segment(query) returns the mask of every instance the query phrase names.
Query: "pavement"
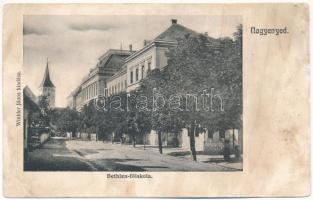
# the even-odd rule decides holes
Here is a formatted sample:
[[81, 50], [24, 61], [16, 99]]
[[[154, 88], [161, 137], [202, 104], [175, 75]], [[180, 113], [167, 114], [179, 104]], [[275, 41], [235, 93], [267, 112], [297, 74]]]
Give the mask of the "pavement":
[[29, 153], [29, 160], [25, 165], [25, 171], [227, 171], [242, 170], [235, 167], [225, 166], [215, 163], [195, 162], [188, 158], [171, 156], [166, 154], [166, 149], [164, 154], [161, 154], [153, 148], [144, 149], [139, 146], [134, 148], [130, 145], [112, 144], [108, 142], [96, 141], [67, 140], [63, 138], [52, 138], [41, 147]]
[[[244, 170], [243, 169], [243, 162], [242, 158], [239, 160], [235, 159], [235, 155], [230, 155], [232, 161], [228, 162], [224, 161], [224, 159], [223, 155], [209, 155], [206, 153], [199, 151], [201, 152], [197, 152], [197, 161], [200, 162], [209, 163], [227, 168], [234, 169], [240, 171]], [[189, 149], [183, 148], [163, 147], [163, 154], [165, 154], [189, 160], [192, 160], [192, 156]], [[143, 145], [137, 145], [137, 148], [145, 149], [150, 151], [159, 152], [159, 150], [157, 146]]]
[[67, 149], [65, 145], [66, 145], [64, 138], [53, 138], [48, 141], [41, 146], [28, 153], [29, 157], [28, 161], [24, 165], [24, 170], [27, 171], [91, 171], [92, 167], [82, 159], [75, 153]]

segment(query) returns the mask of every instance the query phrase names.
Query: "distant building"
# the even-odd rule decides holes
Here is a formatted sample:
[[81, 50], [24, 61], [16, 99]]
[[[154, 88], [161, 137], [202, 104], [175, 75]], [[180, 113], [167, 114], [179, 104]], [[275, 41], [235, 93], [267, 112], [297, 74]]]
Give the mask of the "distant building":
[[81, 83], [68, 97], [68, 106], [74, 108], [79, 111], [81, 110], [83, 106], [100, 95], [107, 95], [106, 93], [107, 83], [108, 79], [121, 69], [125, 62], [125, 58], [129, 57], [134, 52], [130, 49], [131, 50], [120, 50], [110, 49], [98, 59], [97, 65], [89, 71], [89, 74], [84, 77]]
[[49, 101], [49, 106], [53, 108], [54, 106], [55, 108], [55, 87], [51, 80], [49, 70], [49, 65], [48, 60], [47, 58], [47, 62], [45, 71], [44, 76], [39, 88], [40, 88], [41, 95], [47, 97], [48, 103]]
[[[180, 38], [184, 38], [187, 34], [191, 36], [196, 36], [200, 34], [177, 23], [177, 19], [171, 19], [171, 26], [152, 40], [144, 40], [143, 44], [143, 48], [138, 51], [132, 51], [132, 45], [130, 45], [129, 50], [115, 50], [111, 49], [101, 56], [96, 66], [90, 70], [89, 74], [84, 77], [81, 84], [67, 97], [69, 107], [79, 110], [91, 100], [95, 98], [99, 95], [109, 96], [124, 91], [128, 92], [137, 88], [141, 80], [146, 77], [149, 72], [154, 69], [159, 68], [161, 69], [167, 65], [168, 58], [166, 54], [169, 48], [177, 45], [177, 40]], [[204, 34], [206, 36], [212, 41], [216, 40]]]
[[76, 109], [77, 105], [77, 103], [80, 104], [82, 104], [82, 98], [77, 95], [80, 94], [81, 88], [81, 86], [78, 87], [72, 92], [70, 94], [67, 98], [67, 106], [72, 109]]
[[72, 109], [76, 108], [75, 107], [75, 101], [74, 96], [72, 91], [69, 96], [68, 94], [67, 101], [67, 107], [71, 108]]
[[109, 96], [120, 93], [121, 92], [125, 92], [127, 88], [127, 66], [125, 65], [123, 65], [121, 69], [122, 70], [120, 70], [107, 80], [107, 96]]

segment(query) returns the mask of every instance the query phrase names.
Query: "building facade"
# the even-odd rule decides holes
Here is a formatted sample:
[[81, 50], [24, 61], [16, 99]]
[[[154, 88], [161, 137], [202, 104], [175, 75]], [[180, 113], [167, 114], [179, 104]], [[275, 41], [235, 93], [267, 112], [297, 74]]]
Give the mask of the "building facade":
[[[198, 33], [177, 23], [177, 19], [172, 19], [170, 27], [152, 40], [144, 40], [143, 48], [137, 51], [132, 51], [130, 45], [130, 51], [123, 51], [123, 56], [115, 57], [119, 62], [109, 63], [109, 57], [113, 55], [118, 55], [119, 51], [115, 50], [110, 50], [100, 58], [97, 66], [93, 69], [91, 69], [89, 74], [84, 79], [79, 87], [71, 94], [69, 100], [69, 106], [79, 109], [91, 99], [95, 98], [100, 94], [108, 97], [123, 92], [130, 92], [140, 86], [140, 81], [145, 78], [150, 71], [157, 68], [161, 69], [168, 65], [167, 53], [171, 47], [175, 47], [178, 39], [183, 39], [186, 35], [195, 36], [202, 35], [208, 38], [209, 43], [207, 45], [213, 48], [218, 48], [218, 44], [217, 40], [208, 36], [207, 33]], [[204, 151], [213, 153], [220, 153], [223, 148], [225, 140], [229, 140], [231, 144], [238, 146], [242, 152], [242, 130], [232, 130], [221, 131], [210, 133], [206, 132], [200, 134], [195, 137], [195, 142], [197, 151]], [[188, 149], [190, 146], [190, 142], [187, 129], [183, 129], [180, 133], [176, 134], [172, 133], [164, 133], [162, 136], [162, 144], [165, 146], [174, 146]], [[153, 129], [144, 139], [146, 144], [151, 145], [158, 145], [158, 136]]]
[[92, 100], [96, 98], [100, 95], [104, 96], [106, 95], [107, 85], [108, 79], [110, 78], [121, 69], [125, 62], [125, 58], [131, 55], [134, 52], [131, 50], [120, 50], [110, 49], [98, 59], [98, 63], [94, 68], [90, 69], [89, 73], [84, 77], [81, 83], [68, 97], [68, 106], [80, 111], [82, 107]]
[[168, 59], [167, 55], [168, 49], [177, 45], [177, 39], [182, 38], [187, 34], [191, 36], [196, 36], [200, 34], [198, 33], [179, 24], [178, 24], [176, 19], [171, 19], [171, 26], [151, 41], [144, 40], [144, 47], [135, 53], [130, 56], [126, 58], [127, 72], [127, 92], [131, 91], [137, 88], [141, 80], [146, 77], [147, 73], [152, 70], [157, 68], [161, 69], [167, 65]]
[[200, 34], [177, 23], [177, 19], [171, 19], [171, 26], [152, 40], [144, 40], [143, 48], [138, 51], [133, 51], [131, 44], [129, 50], [115, 50], [111, 49], [99, 58], [98, 63], [95, 67], [90, 70], [89, 74], [84, 77], [81, 84], [68, 96], [68, 106], [77, 110], [81, 110], [81, 108], [91, 100], [95, 98], [99, 95], [109, 96], [124, 91], [129, 92], [137, 88], [141, 80], [146, 77], [149, 72], [154, 69], [159, 68], [161, 69], [167, 65], [168, 58], [166, 54], [170, 47], [177, 45], [177, 40], [186, 36], [186, 34], [193, 36], [201, 35]]
[[125, 92], [127, 89], [127, 69], [126, 65], [123, 65], [121, 69], [118, 72], [108, 79], [107, 84], [107, 95], [108, 97], [112, 95], [117, 94], [121, 92]]

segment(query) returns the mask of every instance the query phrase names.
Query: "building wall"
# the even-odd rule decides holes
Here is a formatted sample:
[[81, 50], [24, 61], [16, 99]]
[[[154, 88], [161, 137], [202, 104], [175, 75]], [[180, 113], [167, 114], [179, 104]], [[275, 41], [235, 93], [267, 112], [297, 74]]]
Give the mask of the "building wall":
[[[141, 79], [146, 77], [148, 71], [151, 70], [155, 69], [156, 65], [156, 50], [155, 46], [152, 46], [144, 52], [138, 55], [134, 58], [126, 63], [127, 67], [127, 82], [128, 88], [127, 86], [127, 91], [131, 91], [137, 88]], [[138, 69], [138, 79], [136, 79], [136, 69]], [[143, 70], [142, 72], [142, 67], [144, 67]], [[133, 78], [131, 78], [131, 73], [132, 75]]]
[[204, 139], [203, 151], [207, 152], [211, 154], [221, 154], [223, 150], [224, 146], [224, 138], [220, 137], [221, 136], [219, 132], [220, 131], [216, 131], [212, 134], [209, 134], [208, 132], [201, 134], [204, 135], [203, 141]]
[[168, 62], [168, 58], [166, 54], [168, 51], [168, 47], [157, 47], [156, 50], [156, 66], [161, 69], [166, 66], [167, 66]]
[[[181, 147], [181, 133], [177, 133], [179, 134], [167, 132], [166, 133], [162, 133], [162, 146], [179, 147]], [[154, 146], [158, 146], [158, 135], [155, 130], [151, 130], [151, 132], [150, 133], [146, 135], [146, 144]]]
[[[89, 74], [84, 78], [82, 84], [80, 85], [81, 91], [77, 93], [74, 99], [75, 109], [79, 111], [81, 110], [83, 106], [93, 99], [97, 98], [100, 95], [105, 96], [107, 87], [108, 79], [114, 75], [114, 74], [120, 70], [124, 63], [126, 57], [127, 57], [132, 53], [129, 51], [109, 50], [105, 55], [99, 58], [99, 61], [96, 67], [90, 70]], [[116, 80], [119, 81], [121, 80]]]
[[82, 107], [86, 104], [91, 100], [95, 98], [99, 95], [101, 89], [105, 87], [100, 85], [103, 84], [101, 77], [97, 74], [95, 74], [83, 83], [81, 85], [81, 89], [77, 94], [75, 98], [75, 104], [76, 110], [80, 111]]
[[78, 111], [80, 111], [83, 105], [83, 99], [82, 94], [83, 96], [82, 92], [79, 92], [76, 97], [75, 100], [76, 103], [74, 104], [76, 104], [75, 109]]
[[151, 130], [152, 131], [148, 134], [147, 134], [146, 139], [147, 141], [145, 142], [149, 145], [157, 146], [158, 144], [158, 136], [155, 130]]
[[96, 75], [92, 77], [87, 81], [82, 84], [82, 90], [83, 98], [84, 102], [88, 102], [90, 100], [94, 98], [98, 95], [98, 83], [99, 77], [100, 76]]
[[74, 109], [75, 107], [74, 103], [75, 101], [74, 97], [71, 93], [71, 95], [67, 97], [67, 105], [69, 108]]
[[[196, 151], [204, 151], [211, 154], [222, 154], [223, 149], [224, 147], [224, 143], [226, 139], [229, 140], [230, 144], [231, 150], [233, 150], [234, 146], [239, 146], [239, 149], [241, 153], [242, 151], [242, 144], [243, 142], [242, 131], [235, 129], [228, 129], [230, 130], [226, 130], [224, 134], [220, 134], [220, 133], [221, 132], [217, 131], [212, 134], [207, 133], [209, 132], [200, 133], [199, 136], [195, 137], [195, 143]], [[182, 148], [189, 149], [190, 149], [190, 138], [189, 138], [187, 129], [183, 129], [182, 132]]]
[[119, 93], [119, 92], [126, 91], [127, 87], [127, 70], [126, 68], [118, 74], [113, 78], [109, 80], [108, 79], [107, 86], [107, 92], [108, 96]]
[[[160, 68], [161, 69], [166, 66], [167, 66], [168, 62], [168, 58], [166, 54], [168, 50], [169, 46], [168, 45], [164, 45], [162, 46], [153, 46], [148, 49], [131, 60], [126, 63], [127, 67], [127, 82], [128, 86], [127, 91], [131, 91], [139, 87], [139, 83], [142, 78], [145, 78], [147, 74], [148, 70], [148, 63], [150, 63], [150, 70], [152, 70], [156, 68]], [[136, 71], [137, 67], [139, 69], [138, 80], [136, 78]], [[133, 81], [131, 81], [131, 72], [133, 72]], [[142, 73], [142, 66], [144, 66], [144, 73]]]
[[[92, 79], [87, 82], [83, 83], [81, 86], [81, 90], [74, 95], [73, 97], [73, 101], [72, 106], [74, 110], [80, 111], [84, 105], [88, 103], [91, 100], [95, 98], [99, 95], [99, 85], [100, 85], [99, 81], [96, 80], [98, 79]], [[71, 105], [71, 101], [69, 100], [68, 104], [69, 106]]]

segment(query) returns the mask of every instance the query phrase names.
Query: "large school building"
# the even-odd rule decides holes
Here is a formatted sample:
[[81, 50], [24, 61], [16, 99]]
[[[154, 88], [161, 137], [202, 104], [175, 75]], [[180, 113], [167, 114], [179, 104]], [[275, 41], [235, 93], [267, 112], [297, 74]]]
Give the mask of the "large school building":
[[[117, 94], [123, 91], [129, 92], [139, 87], [140, 80], [144, 79], [151, 70], [167, 66], [168, 59], [166, 53], [170, 47], [176, 45], [179, 38], [183, 38], [187, 34], [194, 36], [202, 34], [208, 38], [209, 44], [214, 49], [218, 41], [208, 36], [207, 33], [199, 33], [179, 24], [176, 19], [172, 19], [170, 25], [167, 29], [152, 40], [143, 40], [143, 47], [135, 52], [132, 48], [132, 45], [129, 45], [129, 50], [117, 50], [111, 49], [99, 58], [98, 63], [95, 67], [90, 70], [89, 74], [84, 77], [81, 83], [68, 97], [68, 106], [79, 111], [92, 100], [101, 95], [108, 97], [112, 95]], [[196, 139], [196, 150], [218, 152], [223, 148], [224, 140], [227, 139], [233, 144], [237, 146], [242, 150], [242, 131], [233, 129], [224, 132], [206, 133], [200, 134]], [[189, 139], [187, 131], [185, 129], [177, 135], [169, 133], [163, 134], [162, 139], [164, 145], [172, 145], [184, 148], [189, 148]], [[158, 141], [155, 131], [151, 131], [145, 142], [151, 145], [157, 145]], [[142, 141], [142, 138], [138, 140]]]

